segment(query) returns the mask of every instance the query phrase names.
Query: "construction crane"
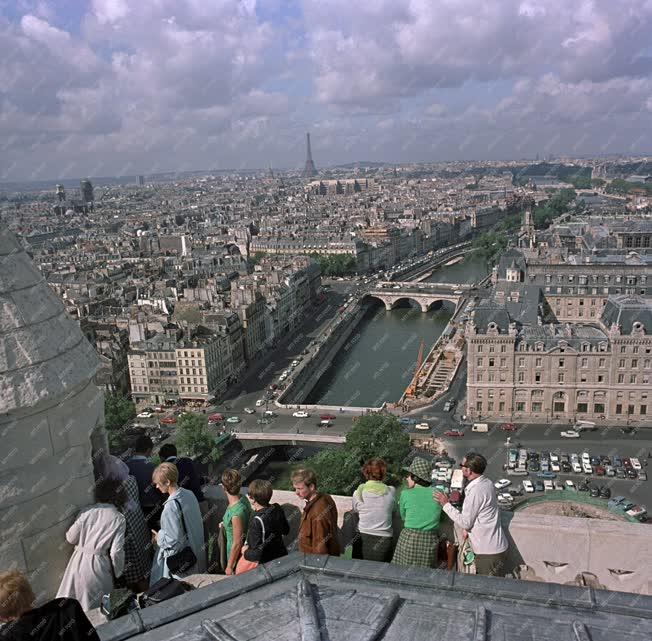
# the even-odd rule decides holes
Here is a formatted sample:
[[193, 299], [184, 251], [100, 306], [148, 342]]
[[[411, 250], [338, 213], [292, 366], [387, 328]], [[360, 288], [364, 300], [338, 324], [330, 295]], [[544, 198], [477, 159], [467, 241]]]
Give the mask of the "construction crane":
[[418, 374], [419, 374], [422, 364], [423, 360], [424, 344], [423, 338], [420, 343], [415, 367], [414, 374], [410, 383], [405, 392], [405, 397], [413, 397], [416, 391]]

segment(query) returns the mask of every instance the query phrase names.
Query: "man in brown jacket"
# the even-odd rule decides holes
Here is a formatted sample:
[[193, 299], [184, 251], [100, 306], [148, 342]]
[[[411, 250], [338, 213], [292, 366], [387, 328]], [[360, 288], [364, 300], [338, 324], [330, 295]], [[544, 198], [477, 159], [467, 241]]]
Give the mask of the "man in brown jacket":
[[313, 554], [324, 554], [339, 556], [341, 552], [337, 532], [337, 508], [331, 496], [317, 491], [317, 481], [314, 471], [310, 469], [299, 469], [292, 473], [292, 483], [297, 496], [306, 501], [301, 518], [298, 535], [298, 547], [301, 552]]

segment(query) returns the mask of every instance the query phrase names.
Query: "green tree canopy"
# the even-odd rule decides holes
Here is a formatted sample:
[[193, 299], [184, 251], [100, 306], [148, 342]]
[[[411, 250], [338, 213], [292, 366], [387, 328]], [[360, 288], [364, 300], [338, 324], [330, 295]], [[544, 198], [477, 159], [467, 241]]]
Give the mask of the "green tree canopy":
[[177, 434], [176, 443], [179, 451], [184, 454], [192, 458], [197, 458], [206, 463], [216, 462], [222, 457], [222, 450], [216, 446], [216, 438], [208, 426], [206, 416], [190, 413], [179, 417], [177, 421]]
[[331, 494], [350, 495], [362, 480], [360, 469], [365, 460], [378, 456], [386, 461], [388, 469], [388, 479], [392, 482], [396, 482], [400, 476], [400, 472], [410, 452], [410, 438], [404, 431], [397, 418], [390, 415], [382, 414], [364, 416], [358, 419], [346, 437], [346, 441], [342, 448], [325, 450], [308, 460], [306, 465], [314, 469], [317, 475], [320, 490]]
[[312, 253], [311, 257], [318, 261], [323, 276], [338, 276], [354, 272], [356, 268], [356, 261], [354, 257], [350, 255], [341, 254], [325, 255]]
[[105, 425], [108, 435], [109, 444], [111, 448], [117, 450], [121, 449], [124, 444], [124, 439], [122, 433], [122, 428], [137, 415], [134, 403], [124, 397], [107, 393], [104, 400], [105, 418]]

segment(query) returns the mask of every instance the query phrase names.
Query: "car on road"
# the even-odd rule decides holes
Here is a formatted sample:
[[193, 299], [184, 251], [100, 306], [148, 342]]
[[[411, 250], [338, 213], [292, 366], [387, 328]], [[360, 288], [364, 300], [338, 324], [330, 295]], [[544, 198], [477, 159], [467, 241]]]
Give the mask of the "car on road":
[[499, 490], [503, 489], [511, 485], [511, 481], [508, 479], [500, 479], [494, 483], [495, 489]]
[[254, 409], [250, 408], [244, 408], [244, 412], [248, 414], [254, 414], [256, 413]]
[[302, 410], [298, 410], [300, 411], [295, 411], [292, 415], [293, 417], [298, 418], [307, 418], [311, 415], [307, 412]]
[[504, 423], [500, 424], [499, 429], [503, 431], [516, 431], [516, 426], [512, 423]]
[[456, 400], [455, 399], [451, 399], [446, 402], [443, 409], [447, 412], [451, 411], [455, 406], [456, 402]]
[[235, 416], [230, 416], [232, 417], [227, 418], [226, 422], [232, 424], [236, 424], [242, 421], [241, 420], [239, 417]]
[[277, 415], [274, 411], [270, 410], [266, 410], [263, 415], [265, 417], [276, 417]]
[[326, 413], [328, 414], [323, 414], [318, 417], [322, 420], [334, 420], [337, 418], [336, 415]]
[[537, 477], [541, 479], [552, 479], [556, 478], [556, 474], [554, 472], [546, 471], [542, 471], [537, 474]]
[[429, 424], [425, 422], [421, 423], [418, 423], [415, 427], [415, 429], [420, 430], [429, 430], [430, 428]]
[[136, 416], [139, 418], [151, 418], [153, 414], [149, 411], [142, 411]]
[[403, 425], [412, 425], [416, 424], [417, 421], [415, 419], [407, 417], [399, 418], [399, 422]]
[[167, 416], [160, 419], [160, 423], [167, 424], [169, 425], [176, 424], [176, 418], [172, 416]]
[[266, 401], [265, 399], [258, 399], [255, 404], [257, 406], [255, 407], [260, 407], [264, 405]]
[[224, 420], [224, 416], [218, 413], [215, 413], [208, 416], [208, 423], [216, 423], [221, 421]]
[[522, 481], [522, 483], [525, 493], [534, 493], [535, 489], [533, 484], [530, 480], [526, 479]]
[[618, 496], [614, 497], [609, 500], [607, 505], [609, 509], [613, 509], [618, 507], [626, 500], [624, 496]]
[[460, 430], [454, 429], [452, 430], [448, 430], [444, 432], [444, 436], [456, 438], [459, 438], [464, 436], [464, 432]]
[[565, 430], [567, 431], [562, 431], [560, 434], [561, 437], [566, 438], [580, 438], [580, 433], [574, 430]]
[[271, 423], [271, 420], [267, 418], [261, 418], [257, 419], [257, 424], [262, 425], [266, 425]]

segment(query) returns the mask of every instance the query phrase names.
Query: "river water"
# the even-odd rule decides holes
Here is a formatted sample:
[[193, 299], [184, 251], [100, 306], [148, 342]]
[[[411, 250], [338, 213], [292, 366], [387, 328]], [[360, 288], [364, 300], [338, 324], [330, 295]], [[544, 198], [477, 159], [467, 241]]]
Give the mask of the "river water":
[[[400, 307], [388, 312], [380, 302], [370, 309], [327, 371], [307, 398], [305, 403], [339, 406], [379, 407], [383, 402], [397, 402], [412, 378], [421, 340], [424, 340], [424, 357], [440, 336], [454, 310], [453, 305], [445, 304], [440, 308], [424, 313], [417, 307]], [[469, 283], [481, 280], [487, 273], [485, 262], [471, 253], [464, 261], [439, 269], [428, 280], [432, 282]]]

